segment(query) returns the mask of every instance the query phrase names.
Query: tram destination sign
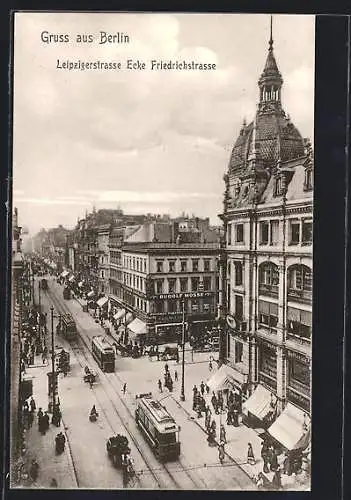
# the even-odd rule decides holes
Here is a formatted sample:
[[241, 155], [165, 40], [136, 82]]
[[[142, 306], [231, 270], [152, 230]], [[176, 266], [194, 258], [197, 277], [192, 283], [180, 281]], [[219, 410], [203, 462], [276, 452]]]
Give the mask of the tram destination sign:
[[194, 298], [198, 298], [211, 297], [213, 294], [213, 292], [188, 292], [186, 293], [180, 293], [166, 294], [152, 295], [150, 298], [154, 300], [157, 299], [173, 299]]

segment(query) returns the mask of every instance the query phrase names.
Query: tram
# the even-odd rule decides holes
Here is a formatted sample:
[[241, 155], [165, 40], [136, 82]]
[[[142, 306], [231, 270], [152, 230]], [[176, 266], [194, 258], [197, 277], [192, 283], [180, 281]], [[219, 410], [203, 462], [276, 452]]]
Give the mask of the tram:
[[69, 287], [65, 286], [64, 290], [63, 291], [63, 297], [66, 301], [67, 300], [71, 299], [71, 291]]
[[41, 279], [40, 286], [42, 290], [47, 290], [48, 288], [48, 283], [47, 279], [43, 279], [45, 278]]
[[101, 336], [94, 336], [92, 340], [92, 353], [94, 358], [98, 364], [101, 369], [105, 372], [115, 372], [115, 352], [113, 348], [109, 342], [104, 337], [100, 335]]
[[71, 314], [70, 315], [69, 313], [61, 315], [60, 327], [59, 330], [67, 340], [72, 340], [76, 339], [77, 335], [77, 329], [76, 324]]
[[163, 405], [158, 401], [154, 400], [151, 396], [144, 395], [137, 400], [137, 407], [135, 411], [135, 419], [138, 426], [159, 460], [164, 461], [168, 459], [175, 459], [179, 457], [180, 453], [180, 446], [179, 435], [180, 427], [176, 425], [176, 422]]

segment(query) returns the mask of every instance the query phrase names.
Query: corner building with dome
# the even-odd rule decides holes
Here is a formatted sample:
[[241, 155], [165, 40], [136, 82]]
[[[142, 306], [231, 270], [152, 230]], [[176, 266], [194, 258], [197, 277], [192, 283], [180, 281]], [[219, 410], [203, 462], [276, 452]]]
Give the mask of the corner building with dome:
[[219, 370], [225, 371], [241, 400], [243, 414], [249, 424], [267, 429], [274, 438], [288, 449], [302, 448], [301, 439], [306, 439], [310, 426], [311, 380], [312, 290], [313, 165], [313, 153], [310, 141], [303, 138], [283, 109], [281, 100], [283, 81], [273, 54], [272, 28], [265, 68], [258, 81], [259, 99], [254, 120], [248, 124], [244, 122], [232, 151], [227, 172], [224, 177], [225, 186], [223, 212], [220, 216], [224, 224], [225, 242], [220, 270], [221, 291], [220, 296], [220, 314], [222, 322], [221, 358], [224, 362]]

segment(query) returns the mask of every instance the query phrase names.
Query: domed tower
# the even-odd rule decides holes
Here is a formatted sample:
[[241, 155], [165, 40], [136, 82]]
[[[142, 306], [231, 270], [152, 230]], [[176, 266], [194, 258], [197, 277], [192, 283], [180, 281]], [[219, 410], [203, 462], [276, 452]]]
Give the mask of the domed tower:
[[277, 65], [273, 50], [272, 19], [271, 20], [269, 45], [267, 59], [262, 73], [258, 81], [259, 93], [259, 100], [254, 120], [248, 124], [244, 121], [237, 139], [234, 145], [229, 162], [228, 173], [225, 177], [226, 189], [224, 204], [224, 212], [231, 208], [248, 206], [259, 202], [271, 176], [275, 173], [280, 164], [289, 161], [304, 157], [305, 153], [304, 141], [301, 135], [282, 108], [281, 95], [283, 79]]

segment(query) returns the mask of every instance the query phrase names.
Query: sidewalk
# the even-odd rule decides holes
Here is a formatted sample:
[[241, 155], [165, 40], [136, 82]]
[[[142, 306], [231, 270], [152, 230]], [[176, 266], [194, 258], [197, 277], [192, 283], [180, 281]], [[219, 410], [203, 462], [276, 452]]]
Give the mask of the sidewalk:
[[[56, 479], [58, 489], [74, 488], [78, 487], [72, 458], [69, 444], [64, 426], [64, 420], [61, 421], [61, 426], [57, 427], [50, 424], [50, 428], [45, 435], [41, 435], [38, 430], [36, 414], [40, 406], [43, 411], [47, 410], [48, 403], [47, 382], [47, 372], [51, 370], [49, 365], [43, 365], [39, 356], [35, 358], [36, 364], [26, 368], [27, 374], [33, 378], [33, 395], [36, 405], [35, 417], [32, 426], [25, 432], [25, 443], [26, 451], [23, 468], [28, 470], [32, 460], [36, 460], [39, 466], [39, 471], [37, 480], [33, 482], [28, 478], [24, 478], [20, 487], [29, 488], [50, 488], [52, 479]], [[66, 437], [66, 441], [65, 452], [60, 455], [55, 455], [55, 435], [62, 430]]]

